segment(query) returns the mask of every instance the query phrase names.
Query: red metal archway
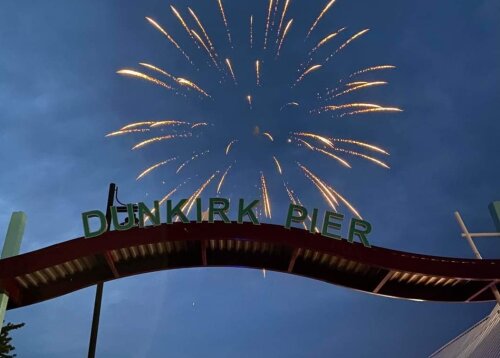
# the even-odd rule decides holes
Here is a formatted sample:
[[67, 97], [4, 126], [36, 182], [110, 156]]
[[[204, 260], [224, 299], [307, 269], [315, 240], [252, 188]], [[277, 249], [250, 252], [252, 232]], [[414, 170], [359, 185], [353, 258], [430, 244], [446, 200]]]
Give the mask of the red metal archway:
[[406, 299], [455, 302], [478, 302], [495, 300], [490, 288], [496, 285], [500, 290], [500, 260], [477, 260], [419, 255], [375, 247], [367, 248], [360, 244], [330, 239], [301, 229], [288, 230], [280, 226], [267, 224], [260, 225], [212, 223], [178, 223], [122, 232], [112, 231], [91, 239], [79, 238], [13, 257], [0, 260], [0, 288], [10, 296], [9, 309], [16, 308], [51, 299], [101, 282], [152, 271], [196, 267], [242, 267], [272, 270], [311, 278], [374, 294]]

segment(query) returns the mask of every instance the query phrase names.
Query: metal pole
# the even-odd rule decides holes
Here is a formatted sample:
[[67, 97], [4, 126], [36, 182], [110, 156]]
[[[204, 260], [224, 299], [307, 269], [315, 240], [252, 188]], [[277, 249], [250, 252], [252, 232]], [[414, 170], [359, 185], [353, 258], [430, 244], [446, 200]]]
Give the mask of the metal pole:
[[[482, 257], [473, 241], [473, 240], [460, 215], [458, 212], [455, 212], [455, 217], [463, 233], [462, 235], [466, 238], [476, 258], [482, 260]], [[498, 304], [500, 304], [500, 293], [497, 288], [495, 284], [491, 288], [491, 290]]]
[[[20, 247], [24, 232], [26, 221], [26, 214], [23, 212], [13, 212], [11, 218], [8, 228], [4, 244], [0, 258], [5, 258], [17, 255], [20, 251]], [[3, 322], [9, 298], [7, 294], [1, 292], [0, 297], [0, 333], [3, 326]]]
[[[95, 356], [96, 347], [99, 324], [100, 315], [102, 298], [103, 290], [103, 283], [99, 282], [97, 285], [95, 299], [93, 315], [89, 345], [88, 354], [88, 358], [94, 358]], [[108, 224], [107, 231], [110, 231], [111, 216], [111, 212], [110, 207], [113, 206], [116, 188], [115, 184], [111, 182], [109, 189], [106, 210], [106, 220]]]

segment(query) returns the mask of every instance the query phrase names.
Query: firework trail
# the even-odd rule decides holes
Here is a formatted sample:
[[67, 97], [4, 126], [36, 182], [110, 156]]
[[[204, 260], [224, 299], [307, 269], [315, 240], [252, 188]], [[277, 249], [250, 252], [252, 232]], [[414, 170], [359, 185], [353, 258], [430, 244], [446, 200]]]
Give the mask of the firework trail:
[[216, 193], [219, 195], [224, 182], [227, 175], [232, 167], [232, 163], [226, 170], [222, 176], [218, 184]]
[[289, 6], [290, 0], [286, 0], [285, 3], [282, 13], [278, 28], [277, 35], [276, 43], [278, 43], [279, 36], [281, 32], [281, 31], [285, 16]]
[[330, 186], [328, 186], [328, 188], [332, 193], [336, 195], [336, 197], [346, 205], [352, 213], [360, 219], [364, 219], [363, 218], [350, 202], [348, 201], [341, 195], [337, 192]]
[[275, 163], [276, 167], [277, 170], [280, 175], [282, 175], [283, 174], [281, 165], [280, 164], [278, 160], [274, 155], [273, 158], [273, 159]]
[[263, 173], [261, 171], [261, 188], [263, 203], [264, 209], [264, 213], [265, 217], [271, 219], [271, 208], [266, 181]]
[[337, 210], [338, 202], [336, 198], [333, 193], [329, 190], [327, 185], [318, 177], [311, 172], [311, 171], [301, 164], [297, 163], [298, 165], [303, 171], [308, 179], [312, 180], [311, 181], [333, 210], [335, 211]]
[[274, 142], [274, 139], [270, 133], [266, 132], [264, 132], [263, 135], [267, 137], [271, 142]]
[[140, 122], [137, 122], [126, 125], [124, 127], [120, 128], [120, 132], [121, 131], [125, 130], [139, 127], [144, 126], [151, 126], [149, 125], [156, 123], [153, 121], [144, 121]]
[[170, 90], [174, 89], [169, 85], [164, 82], [152, 77], [137, 71], [125, 69], [124, 69], [117, 71], [117, 75], [118, 74], [139, 78], [155, 84], [163, 87], [169, 90]]
[[292, 25], [293, 21], [293, 19], [291, 19], [287, 24], [283, 33], [283, 35], [279, 44], [277, 51], [276, 57], [278, 57], [280, 53], [280, 51], [286, 36], [290, 29]]
[[350, 38], [339, 47], [336, 51], [326, 58], [324, 62], [326, 63], [327, 62], [334, 56], [341, 51], [353, 41], [355, 40], [369, 31], [369, 29], [365, 29], [357, 33]]
[[253, 15], [251, 15], [250, 18], [250, 48], [253, 48]]
[[144, 63], [143, 64], [142, 62], [138, 64], [149, 69], [157, 72], [162, 74], [167, 77], [175, 81], [176, 79], [174, 76], [164, 70], [153, 65], [152, 64]]
[[189, 214], [196, 200], [202, 193], [215, 177], [218, 173], [218, 171], [217, 171], [209, 177], [193, 194], [182, 208], [183, 211], [187, 206], [188, 209], [185, 216], [189, 216]]
[[403, 111], [399, 108], [391, 107], [381, 107], [377, 108], [371, 108], [360, 110], [350, 112], [341, 114], [340, 117], [346, 116], [347, 115], [349, 116], [354, 115], [367, 113], [384, 112], [401, 112]]
[[381, 106], [376, 104], [366, 103], [348, 103], [350, 104], [333, 105], [325, 106], [318, 109], [312, 110], [311, 113], [321, 113], [346, 109], [359, 108], [381, 108]]
[[127, 134], [136, 133], [142, 133], [150, 131], [150, 129], [146, 128], [142, 128], [144, 129], [127, 129], [123, 130], [123, 129], [109, 133], [104, 137], [110, 137]]
[[298, 107], [299, 105], [299, 103], [297, 102], [290, 102], [288, 103], [287, 103], [280, 108], [280, 112], [281, 111], [287, 107], [292, 106]]
[[137, 180], [139, 180], [147, 175], [156, 169], [166, 164], [175, 160], [177, 160], [177, 157], [172, 157], [174, 158], [171, 158], [153, 165], [141, 172], [136, 179]]
[[295, 84], [296, 85], [301, 82], [304, 78], [306, 76], [312, 72], [316, 71], [322, 67], [322, 65], [318, 64], [317, 64], [310, 67], [302, 73], [296, 81]]
[[341, 158], [335, 155], [334, 154], [320, 148], [314, 147], [313, 150], [321, 153], [327, 156], [336, 160], [342, 164], [344, 166], [348, 168], [351, 168], [351, 166], [348, 162]]
[[279, 0], [276, 0], [275, 3], [273, 12], [272, 17], [272, 22], [270, 27], [270, 31], [274, 28], [276, 17], [278, 10]]
[[185, 125], [189, 123], [185, 122], [174, 120], [164, 120], [160, 121], [152, 122], [153, 123], [149, 126], [152, 128], [162, 127], [167, 126], [176, 126]]
[[252, 97], [251, 95], [247, 95], [247, 96], [246, 98], [249, 105], [250, 109], [252, 109]]
[[335, 94], [332, 98], [335, 98], [364, 88], [376, 86], [386, 85], [388, 83], [384, 81], [375, 81], [373, 82], [368, 82], [357, 84], [353, 84], [347, 89], [339, 93]]
[[328, 138], [317, 134], [305, 132], [298, 132], [293, 134], [300, 137], [306, 137], [314, 139], [321, 142], [331, 148], [335, 147], [334, 146], [332, 141]]
[[228, 155], [233, 145], [239, 141], [235, 139], [236, 140], [232, 140], [227, 146], [225, 150], [225, 154]]
[[301, 66], [302, 68], [310, 64], [313, 60], [313, 59], [312, 55], [317, 51], [323, 46], [328, 43], [335, 38], [343, 31], [347, 28], [343, 27], [335, 32], [330, 34], [325, 37], [320, 41], [318, 43], [308, 54], [309, 58], [304, 66]]
[[191, 126], [191, 129], [198, 128], [196, 127], [208, 126], [208, 123], [204, 122], [198, 122], [200, 123], [196, 123]]
[[199, 86], [192, 82], [186, 79], [182, 78], [177, 78], [177, 81], [180, 85], [188, 87], [193, 89], [197, 91], [205, 96], [210, 98], [211, 96], [202, 89]]
[[219, 66], [214, 56], [208, 47], [200, 36], [196, 31], [192, 29], [191, 32], [194, 37], [194, 39], [200, 43], [207, 53], [213, 63], [214, 63], [215, 67], [219, 69]]
[[228, 39], [230, 45], [232, 46], [231, 34], [229, 30], [228, 22], [225, 14], [222, 2], [222, 0], [218, 0], [219, 9], [221, 13], [222, 18], [225, 26]]
[[333, 150], [360, 157], [367, 160], [371, 161], [376, 164], [384, 168], [389, 169], [391, 168], [388, 165], [381, 161], [377, 159], [367, 155], [357, 152], [336, 147], [334, 147]]
[[190, 58], [189, 57], [181, 47], [157, 22], [152, 19], [148, 17], [146, 17], [147, 21], [165, 36], [182, 54], [188, 61], [190, 64], [194, 65]]
[[196, 14], [192, 9], [188, 7], [188, 10], [200, 29], [201, 29], [202, 33], [215, 57], [218, 57], [217, 53], [213, 44], [205, 29], [203, 25]]
[[172, 11], [175, 16], [179, 21], [181, 25], [188, 34], [190, 37], [190, 38], [194, 40], [194, 39], [189, 28], [179, 12], [178, 12], [174, 6], [170, 5], [170, 7]]
[[321, 12], [312, 25], [309, 30], [306, 36], [306, 38], [308, 38], [319, 22], [326, 13], [336, 1], [337, 0], [331, 0], [325, 7]]
[[260, 84], [260, 61], [258, 60], [257, 59], [255, 63], [256, 75], [256, 85], [259, 86]]
[[236, 77], [233, 70], [230, 59], [228, 58], [227, 57], [225, 61], [226, 63], [228, 68], [233, 79], [235, 85], [237, 85], [237, 82]]
[[177, 168], [176, 173], [177, 174], [186, 166], [192, 162], [200, 157], [205, 155], [209, 153], [209, 150], [207, 150], [203, 152], [198, 154], [193, 155], [192, 157], [184, 162]]
[[167, 140], [181, 138], [186, 138], [191, 136], [191, 134], [187, 133], [189, 134], [175, 135], [168, 135], [151, 138], [143, 141], [139, 143], [132, 147], [132, 151], [143, 147], [149, 145], [149, 144]]
[[377, 66], [374, 66], [363, 69], [355, 72], [349, 75], [348, 78], [351, 78], [358, 75], [373, 71], [375, 71], [387, 69], [395, 69], [396, 67], [392, 65], [381, 65]]
[[269, 0], [269, 4], [267, 16], [265, 31], [264, 44], [264, 51], [267, 47], [267, 43], [269, 30], [270, 24], [271, 11], [272, 11], [273, 0]]
[[331, 139], [335, 142], [345, 143], [354, 145], [366, 148], [373, 151], [381, 153], [387, 155], [389, 155], [389, 153], [383, 149], [379, 147], [363, 142], [353, 140], [349, 139], [339, 139], [333, 138]]

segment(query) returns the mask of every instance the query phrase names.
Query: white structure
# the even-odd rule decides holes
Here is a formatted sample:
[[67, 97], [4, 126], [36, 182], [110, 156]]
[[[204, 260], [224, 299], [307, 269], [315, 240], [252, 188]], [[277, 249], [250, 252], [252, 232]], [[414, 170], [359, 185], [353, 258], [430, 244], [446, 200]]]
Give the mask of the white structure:
[[497, 304], [493, 310], [488, 316], [448, 343], [430, 356], [430, 358], [487, 358], [500, 357], [500, 305]]

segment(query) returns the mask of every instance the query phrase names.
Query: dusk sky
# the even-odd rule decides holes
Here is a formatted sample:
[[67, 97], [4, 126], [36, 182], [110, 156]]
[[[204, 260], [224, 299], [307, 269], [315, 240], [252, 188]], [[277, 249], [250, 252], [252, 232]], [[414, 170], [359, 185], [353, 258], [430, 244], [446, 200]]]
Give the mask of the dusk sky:
[[[371, 245], [431, 255], [473, 258], [452, 214], [458, 209], [471, 231], [495, 231], [487, 206], [491, 201], [500, 200], [500, 160], [498, 107], [500, 96], [500, 2], [493, 0], [400, 1], [338, 0], [320, 21], [306, 42], [306, 33], [327, 1], [292, 0], [286, 19], [295, 19], [276, 61], [276, 20], [269, 37], [270, 49], [263, 51], [268, 1], [223, 0], [233, 44], [231, 48], [216, 0], [66, 1], [35, 2], [19, 0], [0, 3], [0, 157], [4, 167], [0, 176], [0, 235], [4, 235], [12, 212], [22, 210], [29, 216], [21, 251], [27, 252], [82, 236], [81, 212], [105, 208], [108, 184], [117, 183], [121, 202], [154, 201], [185, 181], [172, 200], [188, 197], [217, 170], [219, 177], [233, 163], [220, 196], [252, 200], [260, 196], [260, 172], [267, 178], [273, 217], [262, 221], [283, 225], [289, 201], [283, 186], [284, 179], [307, 206], [325, 210], [328, 205], [297, 165], [299, 161], [346, 197], [372, 225]], [[425, 357], [491, 312], [494, 303], [452, 304], [408, 301], [376, 296], [296, 276], [238, 268], [161, 271], [105, 283], [97, 357]], [[96, 287], [90, 287], [52, 300], [7, 312], [6, 321], [27, 323], [13, 335], [18, 357], [86, 357]], [[387, 150], [391, 156], [359, 150], [387, 163], [389, 170], [361, 158], [335, 153], [351, 163], [351, 170], [334, 160], [287, 141], [293, 132], [310, 132], [371, 143]], [[153, 136], [146, 132], [106, 138], [107, 134], [133, 122], [169, 119], [210, 125], [193, 129], [191, 136], [131, 150], [134, 145]], [[231, 58], [238, 85], [227, 76], [222, 80], [202, 49], [197, 48], [172, 13], [168, 5], [173, 4], [194, 29], [188, 6], [197, 12], [222, 59]], [[211, 98], [181, 89], [180, 94], [141, 80], [115, 74], [121, 68], [134, 68], [169, 83], [169, 79], [139, 66], [139, 62], [149, 62], [177, 76], [192, 80], [209, 93]], [[389, 84], [349, 93], [329, 102], [318, 99], [316, 93], [339, 86], [339, 80], [360, 69], [389, 63], [397, 68], [358, 75], [354, 81], [385, 81]], [[313, 65], [322, 61], [354, 34], [371, 29], [291, 89], [310, 50], [325, 36], [346, 26], [339, 36], [317, 51]], [[404, 112], [349, 115], [309, 113], [311, 109], [356, 101], [400, 108]], [[162, 24], [183, 48], [195, 65], [191, 65], [171, 43], [144, 19], [147, 15]], [[477, 244], [484, 258], [500, 258], [500, 239], [478, 239]], [[175, 156], [180, 157], [140, 180], [135, 179], [146, 167]], [[186, 166], [178, 175], [175, 171], [183, 161], [206, 150], [211, 151]], [[261, 85], [256, 87], [254, 62], [261, 60]], [[216, 179], [201, 196], [206, 200], [216, 194]], [[249, 16], [254, 15], [254, 47], [250, 49]], [[239, 139], [228, 157], [223, 152], [231, 139]], [[284, 175], [278, 175], [272, 155], [281, 161]], [[292, 100], [300, 103], [299, 107], [279, 109]], [[253, 95], [251, 111], [244, 97]], [[185, 133], [181, 126], [173, 128], [177, 134]], [[339, 210], [349, 215], [349, 209], [342, 205]], [[262, 132], [274, 135], [271, 143]]]

